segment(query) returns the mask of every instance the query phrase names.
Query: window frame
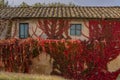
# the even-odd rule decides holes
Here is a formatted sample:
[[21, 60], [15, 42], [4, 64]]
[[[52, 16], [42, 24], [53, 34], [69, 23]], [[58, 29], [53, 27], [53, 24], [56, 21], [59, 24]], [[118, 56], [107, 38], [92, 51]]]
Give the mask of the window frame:
[[[70, 24], [70, 36], [81, 36], [82, 28], [82, 24]], [[78, 30], [80, 30], [80, 34], [78, 35], [76, 34], [78, 29], [77, 30], [76, 25], [80, 25], [80, 29]], [[71, 30], [75, 30], [75, 35], [73, 34], [71, 34]], [[75, 29], [71, 29], [72, 25], [75, 25]]]
[[[23, 23], [19, 23], [19, 38], [21, 39], [25, 39], [29, 37], [29, 23]], [[25, 37], [25, 26], [24, 29], [24, 37], [21, 37], [21, 25], [20, 27], [21, 24], [26, 25], [27, 24], [27, 37]]]

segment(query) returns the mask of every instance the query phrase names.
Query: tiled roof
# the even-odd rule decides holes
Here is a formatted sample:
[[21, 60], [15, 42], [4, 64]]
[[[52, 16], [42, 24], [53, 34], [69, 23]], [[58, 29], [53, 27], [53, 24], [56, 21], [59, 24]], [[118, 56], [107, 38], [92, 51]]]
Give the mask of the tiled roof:
[[120, 7], [13, 7], [9, 8], [0, 8], [0, 18], [49, 18], [47, 17], [52, 18], [118, 18], [119, 20], [120, 16]]

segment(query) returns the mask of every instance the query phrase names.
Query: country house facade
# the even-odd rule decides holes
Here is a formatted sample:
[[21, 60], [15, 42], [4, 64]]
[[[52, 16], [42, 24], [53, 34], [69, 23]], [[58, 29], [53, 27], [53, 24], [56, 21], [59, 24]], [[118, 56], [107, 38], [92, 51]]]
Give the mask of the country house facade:
[[[9, 8], [0, 8], [0, 21], [1, 19], [0, 28], [1, 26], [0, 34], [0, 38], [3, 39], [8, 38], [6, 37], [14, 38], [12, 37], [18, 38], [22, 38], [22, 39], [30, 37], [37, 37], [33, 34], [35, 33], [38, 37], [45, 38], [46, 40], [47, 36], [41, 29], [37, 28], [39, 19], [40, 20], [51, 19], [57, 20], [60, 19], [69, 20], [70, 27], [69, 28], [67, 32], [69, 36], [73, 39], [87, 40], [89, 36], [89, 30], [88, 25], [89, 27], [89, 21], [92, 20], [103, 20], [101, 19], [108, 20], [120, 20], [120, 7], [13, 7]], [[7, 22], [8, 21], [9, 21], [9, 23], [6, 27]], [[66, 35], [62, 34], [66, 37]], [[6, 22], [6, 23], [2, 23], [5, 22]]]

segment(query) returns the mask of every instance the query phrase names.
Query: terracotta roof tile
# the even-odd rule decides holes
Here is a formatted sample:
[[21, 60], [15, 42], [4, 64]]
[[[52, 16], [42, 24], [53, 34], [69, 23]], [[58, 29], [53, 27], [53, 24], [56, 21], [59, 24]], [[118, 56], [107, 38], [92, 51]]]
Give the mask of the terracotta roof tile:
[[81, 7], [77, 6], [79, 7], [23, 7], [25, 8], [21, 7], [17, 7], [5, 8], [0, 8], [0, 18], [49, 18], [47, 17], [54, 18], [64, 18], [62, 17], [67, 18], [118, 18], [119, 20], [120, 16], [120, 7]]

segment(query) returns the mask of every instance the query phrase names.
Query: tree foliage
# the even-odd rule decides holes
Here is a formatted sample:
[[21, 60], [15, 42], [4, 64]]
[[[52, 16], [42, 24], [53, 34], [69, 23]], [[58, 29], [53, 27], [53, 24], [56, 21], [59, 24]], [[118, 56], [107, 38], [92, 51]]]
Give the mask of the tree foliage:
[[22, 2], [19, 6], [20, 7], [29, 7], [29, 6], [26, 2]]
[[36, 3], [31, 6], [35, 7], [40, 7], [45, 6], [45, 3]]
[[[28, 6], [37, 7], [42, 7], [47, 6], [52, 7], [65, 6], [72, 6], [70, 7], [77, 6], [75, 4], [70, 2], [70, 3], [67, 4], [58, 2], [51, 3], [45, 4], [47, 3], [42, 3], [38, 2], [32, 5], [28, 5], [27, 3], [23, 1], [19, 6], [20, 7], [30, 7]], [[2, 0], [0, 0], [0, 7], [10, 7], [12, 6], [8, 5], [8, 1]]]
[[52, 7], [65, 6], [72, 6], [70, 7], [75, 6], [77, 6], [73, 3], [66, 4], [64, 3], [57, 2], [53, 3], [47, 3], [49, 4], [41, 3], [36, 3], [31, 6], [35, 7], [39, 7], [46, 6]]
[[0, 7], [8, 7], [9, 5], [8, 6], [8, 1], [2, 0], [0, 0]]

